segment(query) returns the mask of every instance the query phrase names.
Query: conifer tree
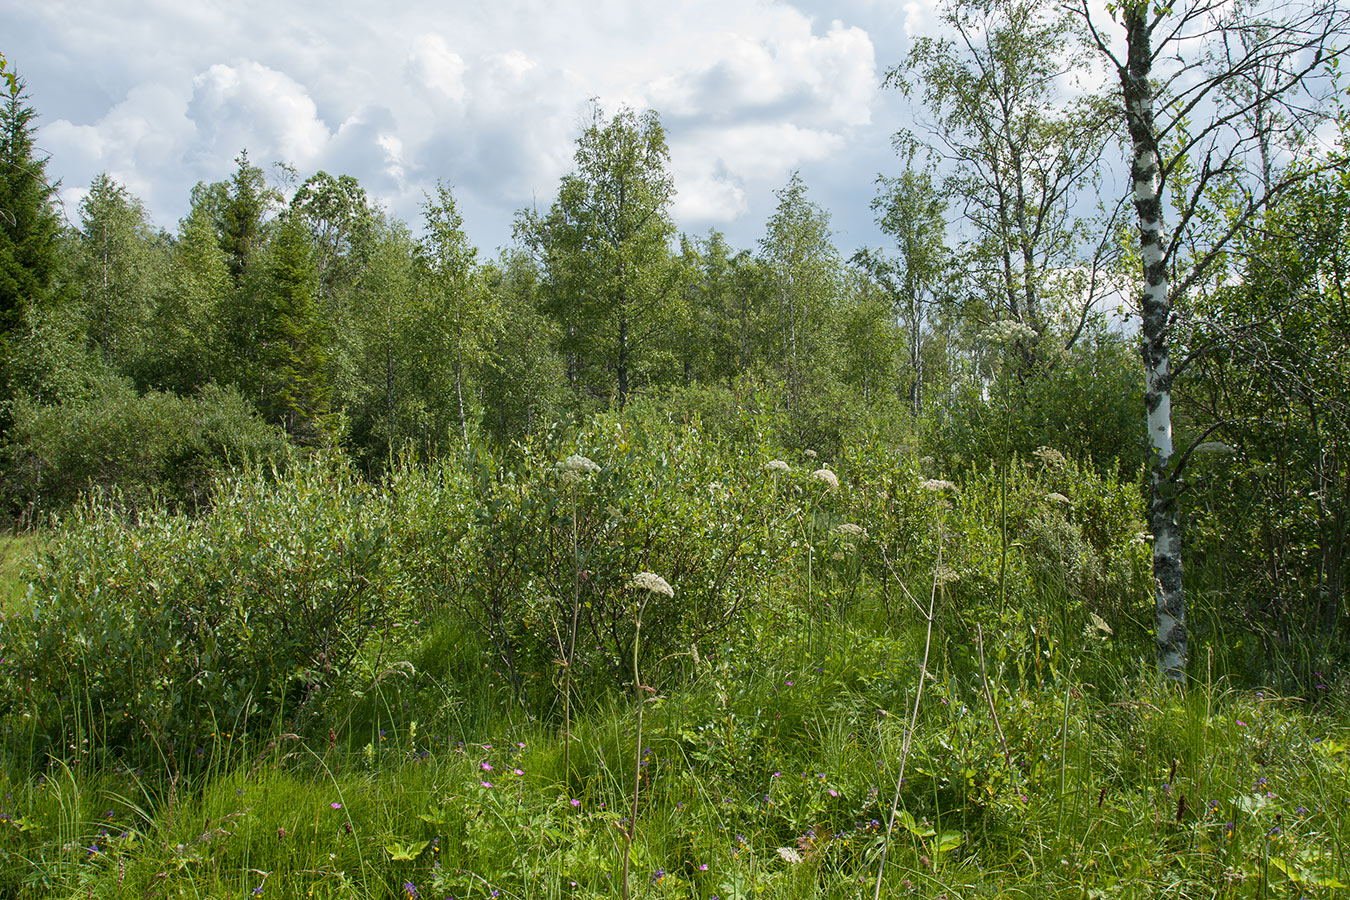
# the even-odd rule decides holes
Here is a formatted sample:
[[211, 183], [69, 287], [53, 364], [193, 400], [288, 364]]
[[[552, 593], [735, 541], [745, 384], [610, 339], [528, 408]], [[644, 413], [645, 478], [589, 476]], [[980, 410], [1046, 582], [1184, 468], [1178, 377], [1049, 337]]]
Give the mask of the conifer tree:
[[299, 443], [312, 446], [327, 442], [332, 436], [331, 384], [328, 377], [329, 343], [318, 300], [318, 276], [308, 232], [298, 216], [289, 212], [281, 216], [267, 255], [264, 309], [268, 317], [263, 329], [268, 342], [264, 356], [270, 389], [264, 403], [264, 412], [272, 421], [280, 420], [289, 435]]
[[47, 296], [57, 267], [59, 221], [51, 203], [56, 187], [48, 181], [45, 170], [46, 159], [37, 157], [34, 145], [36, 111], [28, 104], [22, 80], [6, 72], [5, 91], [0, 100], [0, 337], [7, 342], [2, 354], [7, 361], [11, 351], [8, 346], [25, 322], [28, 310]]

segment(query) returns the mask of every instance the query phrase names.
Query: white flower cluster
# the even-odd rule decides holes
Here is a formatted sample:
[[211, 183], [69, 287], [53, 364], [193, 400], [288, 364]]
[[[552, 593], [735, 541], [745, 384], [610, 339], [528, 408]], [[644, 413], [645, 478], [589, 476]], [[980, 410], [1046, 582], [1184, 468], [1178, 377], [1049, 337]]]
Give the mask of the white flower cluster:
[[1220, 441], [1206, 441], [1197, 445], [1192, 452], [1198, 455], [1233, 455], [1236, 451], [1232, 446]]
[[1060, 469], [1064, 468], [1067, 464], [1067, 460], [1061, 452], [1055, 449], [1044, 446], [1040, 446], [1033, 453], [1047, 468]]
[[959, 573], [949, 567], [945, 564], [941, 564], [937, 568], [934, 574], [934, 579], [937, 584], [942, 585], [950, 584], [959, 581], [960, 577]]
[[1051, 492], [1046, 495], [1046, 499], [1067, 506], [1072, 505], [1072, 501], [1066, 496], [1058, 492]]
[[1038, 334], [1027, 325], [1017, 320], [1003, 320], [988, 327], [979, 333], [979, 337], [983, 340], [990, 343], [1004, 345], [1015, 343], [1021, 341], [1034, 341]]
[[837, 476], [830, 470], [826, 468], [822, 468], [814, 471], [811, 476], [814, 479], [824, 482], [831, 491], [837, 490], [839, 486], [839, 482]]
[[775, 474], [781, 473], [785, 474], [789, 472], [790, 468], [787, 462], [779, 459], [774, 459], [765, 464], [764, 469], [768, 472]]
[[946, 491], [957, 492], [958, 488], [953, 482], [942, 479], [926, 479], [919, 484], [922, 489], [936, 493], [940, 493]]
[[866, 529], [854, 523], [843, 523], [836, 527], [835, 532], [842, 536], [864, 539], [867, 535]]
[[661, 576], [648, 572], [642, 572], [634, 575], [627, 586], [636, 589], [643, 589], [655, 594], [660, 594], [669, 598], [673, 597], [673, 588]]
[[1107, 623], [1096, 613], [1089, 613], [1089, 622], [1084, 629], [1084, 636], [1096, 640], [1104, 641], [1112, 635], [1113, 631]]
[[590, 459], [580, 454], [574, 454], [557, 463], [555, 467], [560, 477], [565, 483], [573, 484], [582, 480], [585, 476], [599, 471], [600, 467]]

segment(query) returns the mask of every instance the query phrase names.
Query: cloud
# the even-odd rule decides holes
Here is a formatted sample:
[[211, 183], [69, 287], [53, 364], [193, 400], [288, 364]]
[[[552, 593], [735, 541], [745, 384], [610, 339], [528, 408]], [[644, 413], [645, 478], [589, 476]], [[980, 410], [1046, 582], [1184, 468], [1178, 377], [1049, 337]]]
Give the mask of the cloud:
[[413, 49], [408, 55], [406, 68], [409, 79], [418, 87], [425, 88], [459, 103], [464, 101], [466, 91], [463, 79], [466, 67], [463, 58], [449, 49], [444, 38], [437, 34], [426, 34], [415, 38]]
[[78, 171], [81, 176], [78, 180], [63, 177], [62, 196], [71, 217], [93, 176], [104, 171], [154, 208], [157, 200], [167, 200], [169, 194], [181, 189], [181, 184], [163, 177], [178, 171], [182, 167], [181, 149], [194, 135], [192, 124], [183, 116], [184, 92], [167, 85], [146, 84], [136, 87], [92, 125], [79, 125], [62, 118], [50, 123], [40, 131], [41, 146], [54, 160], [62, 160], [62, 172]]
[[236, 65], [214, 64], [194, 79], [192, 100], [188, 103], [187, 115], [197, 126], [199, 156], [213, 160], [230, 159], [242, 148], [248, 148], [255, 160], [278, 160], [306, 169], [318, 160], [332, 136], [326, 124], [318, 118], [317, 107], [303, 86], [287, 75], [251, 61]]
[[784, 122], [766, 122], [697, 130], [678, 136], [671, 149], [679, 193], [675, 199], [676, 218], [700, 224], [719, 225], [734, 221], [749, 212], [748, 191], [765, 196], [786, 182], [791, 172], [806, 163], [826, 159], [840, 152], [847, 142], [843, 135], [827, 129], [811, 129]]
[[[15, 35], [46, 59], [46, 77], [61, 80], [62, 112], [43, 130], [58, 174], [79, 185], [106, 168], [143, 198], [161, 225], [184, 214], [193, 182], [228, 178], [238, 151], [246, 146], [254, 163], [289, 162], [305, 177], [320, 168], [353, 175], [397, 217], [416, 222], [423, 192], [442, 179], [492, 222], [467, 222], [487, 243], [506, 240], [515, 209], [550, 202], [561, 175], [567, 171], [592, 97], [611, 113], [621, 104], [660, 112], [671, 146], [678, 224], [761, 223], [790, 170], [813, 163], [843, 165], [867, 139], [886, 147], [889, 124], [878, 135], [877, 44], [859, 16], [884, 15], [890, 41], [904, 37], [894, 7], [865, 0], [828, 4], [818, 0], [686, 0], [672, 4], [641, 4], [623, 0], [502, 0], [494, 5], [418, 0], [379, 9], [353, 0], [330, 0], [325, 15], [257, 0], [205, 0], [185, 6], [166, 0], [52, 0], [63, 4], [61, 21], [35, 12], [18, 21], [33, 33]], [[857, 180], [863, 213], [873, 177], [870, 164]]]

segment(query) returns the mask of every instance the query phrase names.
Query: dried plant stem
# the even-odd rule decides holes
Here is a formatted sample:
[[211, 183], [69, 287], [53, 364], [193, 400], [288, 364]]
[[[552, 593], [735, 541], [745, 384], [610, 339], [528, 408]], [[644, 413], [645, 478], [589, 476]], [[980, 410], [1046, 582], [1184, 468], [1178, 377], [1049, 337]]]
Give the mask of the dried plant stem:
[[570, 765], [572, 673], [579, 616], [580, 602], [580, 562], [578, 556], [578, 538], [576, 490], [575, 485], [572, 489], [572, 538], [573, 584], [572, 613], [566, 655], [564, 660], [563, 687], [564, 711], [564, 748], [563, 771], [565, 783], [571, 784], [572, 769]]
[[942, 555], [942, 521], [939, 517], [938, 530], [938, 548], [936, 556], [929, 604], [926, 614], [926, 637], [923, 657], [920, 668], [918, 685], [909, 723], [905, 731], [902, 742], [900, 767], [888, 816], [886, 831], [879, 860], [874, 892], [874, 900], [879, 900], [880, 896], [884, 869], [901, 793], [906, 765], [911, 746], [912, 737], [917, 725], [917, 718], [928, 669], [928, 663], [932, 642], [932, 635], [936, 597], [941, 583]]
[[988, 704], [1002, 751], [1009, 769], [1013, 769], [1013, 765], [1004, 734], [1001, 727], [996, 708], [992, 695], [987, 674], [983, 641], [982, 626], [977, 624], [977, 643], [983, 691]]
[[629, 900], [629, 880], [631, 857], [631, 848], [636, 836], [642, 765], [643, 713], [645, 705], [644, 689], [640, 679], [638, 666], [640, 642], [641, 617], [646, 601], [645, 597], [639, 606], [635, 622], [635, 630], [633, 646], [633, 672], [635, 691], [638, 700], [637, 721], [637, 729], [635, 741], [635, 767], [631, 810], [628, 826], [624, 834], [624, 841], [621, 880], [620, 884], [622, 900]]

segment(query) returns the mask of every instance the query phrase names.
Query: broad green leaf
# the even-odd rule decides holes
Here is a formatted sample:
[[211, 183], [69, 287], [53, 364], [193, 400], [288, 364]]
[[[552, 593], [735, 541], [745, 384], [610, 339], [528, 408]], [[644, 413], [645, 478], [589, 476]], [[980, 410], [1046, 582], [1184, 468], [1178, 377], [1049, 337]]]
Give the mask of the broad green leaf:
[[943, 832], [936, 840], [934, 844], [935, 853], [945, 853], [957, 848], [963, 842], [964, 838], [963, 834], [959, 832]]
[[424, 841], [401, 843], [392, 841], [385, 844], [385, 848], [393, 861], [411, 861], [415, 859], [429, 846], [430, 842]]

